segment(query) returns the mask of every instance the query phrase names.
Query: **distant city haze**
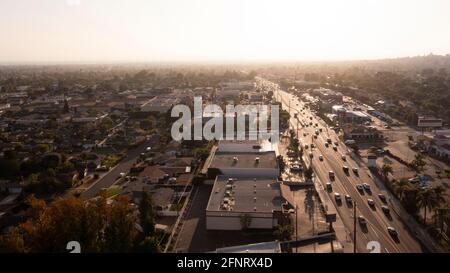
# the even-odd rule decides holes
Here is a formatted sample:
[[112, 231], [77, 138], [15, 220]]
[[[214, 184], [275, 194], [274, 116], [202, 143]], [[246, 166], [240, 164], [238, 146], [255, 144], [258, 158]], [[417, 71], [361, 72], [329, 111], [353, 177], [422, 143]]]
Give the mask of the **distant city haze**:
[[2, 39], [0, 46], [0, 63], [51, 63], [152, 62], [226, 62], [315, 61], [389, 58], [407, 56], [450, 53], [450, 0], [310, 0], [274, 1], [256, 0], [60, 0], [0, 0], [0, 32]]

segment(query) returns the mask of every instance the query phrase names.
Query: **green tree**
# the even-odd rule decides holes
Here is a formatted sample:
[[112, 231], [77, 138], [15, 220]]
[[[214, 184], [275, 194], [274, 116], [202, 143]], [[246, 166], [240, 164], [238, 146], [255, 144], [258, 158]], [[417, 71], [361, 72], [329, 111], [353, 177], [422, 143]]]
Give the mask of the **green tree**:
[[431, 211], [434, 208], [438, 207], [440, 203], [434, 190], [435, 189], [425, 188], [420, 188], [418, 192], [417, 199], [418, 206], [423, 209], [424, 213], [424, 225], [426, 224], [427, 216], [427, 211]]
[[391, 165], [387, 163], [384, 163], [381, 168], [381, 173], [386, 180], [388, 179], [388, 175], [391, 174], [392, 174], [393, 170]]
[[408, 181], [409, 180], [403, 179], [399, 180], [392, 180], [392, 185], [393, 189], [400, 201], [404, 200], [406, 196], [406, 194], [410, 185]]
[[142, 200], [140, 201], [139, 208], [139, 218], [141, 226], [143, 230], [144, 237], [153, 236], [155, 232], [155, 212], [151, 198], [147, 191], [143, 191], [142, 196]]
[[423, 171], [425, 166], [426, 166], [426, 163], [424, 155], [422, 153], [418, 153], [415, 155], [415, 159], [411, 161], [410, 166], [417, 172]]
[[146, 237], [138, 246], [138, 252], [147, 253], [157, 253], [161, 252], [160, 246], [156, 236], [148, 236], [150, 237]]
[[292, 226], [290, 225], [278, 225], [275, 231], [274, 232], [274, 236], [276, 236], [278, 240], [283, 241], [285, 241], [290, 240], [294, 230]]
[[311, 167], [310, 165], [304, 172], [304, 175], [305, 179], [310, 180], [311, 180], [313, 176], [313, 172], [314, 173], [312, 168]]

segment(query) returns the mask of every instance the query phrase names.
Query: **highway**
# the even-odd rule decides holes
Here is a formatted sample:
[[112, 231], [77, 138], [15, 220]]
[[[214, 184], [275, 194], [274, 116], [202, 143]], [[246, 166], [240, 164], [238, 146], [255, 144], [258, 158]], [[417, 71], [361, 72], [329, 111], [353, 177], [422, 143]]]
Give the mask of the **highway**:
[[[303, 147], [306, 143], [310, 148], [304, 150], [304, 158], [312, 167], [316, 176], [325, 188], [327, 182], [331, 183], [332, 189], [328, 191], [338, 213], [348, 232], [348, 238], [353, 240], [354, 220], [354, 212], [353, 205], [345, 200], [345, 195], [349, 195], [356, 204], [356, 215], [365, 217], [367, 225], [356, 224], [356, 244], [357, 252], [369, 252], [367, 246], [370, 241], [377, 241], [380, 245], [380, 251], [386, 253], [415, 253], [424, 251], [420, 244], [396, 214], [399, 209], [393, 208], [392, 197], [389, 192], [380, 190], [372, 178], [369, 170], [359, 158], [349, 150], [334, 131], [328, 128], [327, 124], [308, 109], [298, 98], [277, 88], [274, 92], [275, 98], [282, 103], [284, 109], [290, 112], [291, 116], [290, 124], [297, 132], [298, 139]], [[370, 191], [365, 190], [359, 191], [355, 185], [365, 183], [370, 184]], [[393, 237], [387, 232], [387, 227], [394, 227], [399, 235]], [[381, 208], [384, 204], [390, 208], [390, 214], [385, 214]], [[334, 197], [334, 193], [340, 193], [342, 201], [338, 203]], [[329, 171], [333, 171], [336, 178], [332, 181], [329, 176]], [[377, 195], [381, 193], [386, 197], [386, 204]], [[323, 128], [315, 140], [313, 136], [319, 128]], [[368, 199], [372, 199], [376, 203], [373, 207], [368, 204]], [[332, 139], [332, 144], [326, 147], [327, 138]], [[355, 167], [359, 169], [356, 175], [351, 169]], [[347, 174], [343, 169], [344, 165], [350, 169]], [[337, 151], [333, 150], [334, 142], [337, 142]], [[272, 82], [267, 82], [269, 86], [274, 86]], [[323, 160], [319, 160], [319, 155], [323, 155]], [[312, 160], [309, 156], [310, 151], [313, 155]], [[293, 118], [296, 112], [299, 118]], [[311, 149], [311, 144], [315, 144], [315, 148]], [[345, 161], [341, 156], [345, 154]], [[302, 124], [307, 126], [302, 128]]]

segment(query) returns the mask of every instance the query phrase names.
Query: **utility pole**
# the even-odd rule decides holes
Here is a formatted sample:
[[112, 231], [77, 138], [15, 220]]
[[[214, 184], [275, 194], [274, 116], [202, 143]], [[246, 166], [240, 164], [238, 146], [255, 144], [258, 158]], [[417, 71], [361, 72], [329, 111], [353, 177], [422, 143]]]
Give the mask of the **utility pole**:
[[355, 254], [356, 252], [356, 224], [357, 220], [356, 215], [356, 207], [357, 205], [355, 201], [353, 202], [354, 204], [354, 213], [353, 213], [354, 219], [354, 223], [353, 240], [354, 248], [353, 250]]

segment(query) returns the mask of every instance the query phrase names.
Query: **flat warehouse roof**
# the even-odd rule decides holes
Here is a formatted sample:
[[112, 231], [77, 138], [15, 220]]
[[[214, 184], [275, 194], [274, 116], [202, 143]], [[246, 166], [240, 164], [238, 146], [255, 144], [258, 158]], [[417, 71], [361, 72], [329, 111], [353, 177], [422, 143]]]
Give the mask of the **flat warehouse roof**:
[[274, 210], [280, 210], [283, 202], [280, 189], [280, 184], [274, 179], [267, 178], [251, 179], [238, 179], [230, 178], [234, 180], [229, 182], [230, 177], [222, 176], [218, 176], [214, 184], [208, 204], [207, 209], [209, 211], [216, 211], [255, 212], [271, 212]]
[[220, 152], [216, 153], [212, 162], [210, 168], [255, 168], [271, 168], [276, 169], [277, 167], [276, 155], [274, 151], [268, 151], [270, 152], [252, 153], [232, 153]]

